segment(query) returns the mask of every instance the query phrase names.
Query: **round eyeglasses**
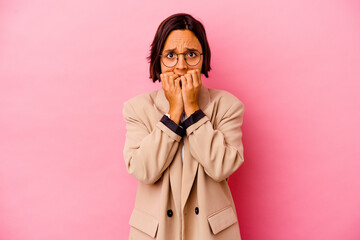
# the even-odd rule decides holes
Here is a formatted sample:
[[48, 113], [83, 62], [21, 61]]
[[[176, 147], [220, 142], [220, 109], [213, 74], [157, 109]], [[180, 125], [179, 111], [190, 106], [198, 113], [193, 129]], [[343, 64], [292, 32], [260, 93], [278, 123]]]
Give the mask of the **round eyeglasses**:
[[196, 50], [189, 50], [183, 53], [177, 53], [171, 52], [164, 54], [159, 55], [161, 58], [162, 63], [167, 67], [172, 68], [170, 67], [174, 67], [177, 64], [178, 60], [178, 55], [184, 55], [185, 62], [189, 65], [191, 66], [195, 66], [200, 62], [201, 56], [203, 54]]

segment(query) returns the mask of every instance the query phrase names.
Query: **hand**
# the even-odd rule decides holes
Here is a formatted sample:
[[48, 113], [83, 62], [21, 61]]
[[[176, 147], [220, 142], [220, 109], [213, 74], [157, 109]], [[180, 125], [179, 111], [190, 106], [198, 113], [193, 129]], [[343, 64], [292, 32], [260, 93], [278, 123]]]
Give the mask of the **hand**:
[[181, 89], [184, 106], [185, 112], [188, 118], [192, 113], [200, 109], [198, 105], [198, 96], [202, 85], [201, 78], [200, 70], [196, 69], [194, 70], [190, 70], [183, 76], [181, 76], [182, 89]]
[[169, 109], [169, 113], [171, 118], [175, 123], [179, 124], [181, 116], [184, 110], [184, 106], [182, 97], [182, 93], [180, 85], [180, 80], [179, 75], [174, 73], [175, 72], [167, 72], [160, 74], [160, 77], [163, 89], [167, 100], [168, 100], [170, 108]]

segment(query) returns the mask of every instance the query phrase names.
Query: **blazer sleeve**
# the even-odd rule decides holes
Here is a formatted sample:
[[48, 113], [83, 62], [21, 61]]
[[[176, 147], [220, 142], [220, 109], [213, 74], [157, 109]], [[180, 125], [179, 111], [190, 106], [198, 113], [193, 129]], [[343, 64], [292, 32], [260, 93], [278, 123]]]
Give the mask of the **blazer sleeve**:
[[237, 170], [244, 161], [243, 154], [242, 134], [241, 127], [243, 120], [244, 106], [241, 101], [236, 101], [226, 112], [220, 121], [216, 129], [214, 129], [208, 117], [200, 110], [192, 114], [189, 118], [185, 120], [184, 125], [189, 139], [190, 151], [193, 156], [203, 166], [206, 173], [214, 180], [220, 182], [228, 178], [231, 174]]
[[126, 123], [126, 138], [123, 153], [127, 171], [133, 176], [140, 181], [149, 184], [153, 184], [161, 177], [163, 172], [171, 163], [179, 145], [179, 143], [182, 137], [181, 135], [183, 130], [174, 122], [164, 115], [160, 121], [156, 123], [155, 127], [150, 132], [146, 125], [136, 113], [135, 109], [129, 102], [125, 102], [123, 106], [123, 116]]

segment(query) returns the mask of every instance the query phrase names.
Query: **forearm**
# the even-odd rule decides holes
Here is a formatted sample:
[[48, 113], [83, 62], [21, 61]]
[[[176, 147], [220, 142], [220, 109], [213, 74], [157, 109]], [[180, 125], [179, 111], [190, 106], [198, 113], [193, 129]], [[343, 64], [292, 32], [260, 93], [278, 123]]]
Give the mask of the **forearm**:
[[131, 144], [130, 141], [126, 141], [124, 151], [124, 156], [127, 170], [129, 173], [140, 181], [150, 184], [155, 183], [161, 176], [164, 170], [170, 165], [179, 145], [179, 142], [169, 136], [162, 130], [158, 127], [155, 127], [153, 131], [143, 139], [141, 141], [139, 144]]
[[164, 115], [150, 130], [149, 125], [144, 123], [144, 122], [136, 113], [134, 108], [129, 103], [125, 103], [123, 111], [124, 118], [126, 122], [126, 139], [123, 152], [127, 170], [128, 172], [140, 181], [151, 184], [156, 182], [161, 176], [163, 172], [171, 163], [179, 145], [181, 138], [184, 133], [183, 129]]
[[243, 104], [234, 104], [223, 118], [218, 125], [217, 129], [213, 128], [212, 124], [207, 116], [199, 111], [193, 115], [193, 119], [188, 119], [189, 124], [185, 123], [186, 132], [189, 138], [190, 152], [203, 167], [208, 175], [217, 181], [222, 181], [229, 177], [244, 162], [243, 155], [242, 134], [241, 129], [243, 113]]

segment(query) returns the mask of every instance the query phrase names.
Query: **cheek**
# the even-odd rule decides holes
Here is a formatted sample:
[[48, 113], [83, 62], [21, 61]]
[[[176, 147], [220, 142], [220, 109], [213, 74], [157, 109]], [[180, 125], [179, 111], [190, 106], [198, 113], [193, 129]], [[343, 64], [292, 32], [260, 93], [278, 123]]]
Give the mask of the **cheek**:
[[197, 70], [198, 68], [201, 73], [203, 62], [203, 60], [201, 60], [197, 68]]
[[165, 72], [164, 71], [162, 64], [160, 62], [161, 73]]
[[161, 73], [171, 72], [173, 70], [171, 69], [166, 67], [161, 64], [160, 63], [161, 69]]

